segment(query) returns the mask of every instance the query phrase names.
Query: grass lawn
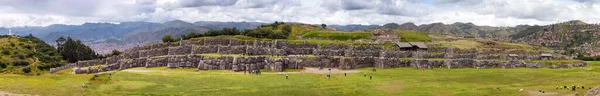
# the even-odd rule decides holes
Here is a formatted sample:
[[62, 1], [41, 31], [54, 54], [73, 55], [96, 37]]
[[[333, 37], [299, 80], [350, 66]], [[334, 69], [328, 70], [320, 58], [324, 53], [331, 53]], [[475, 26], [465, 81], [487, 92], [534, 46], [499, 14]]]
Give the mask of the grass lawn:
[[407, 31], [399, 30], [395, 30], [398, 32], [398, 36], [399, 36], [402, 42], [427, 42], [431, 41], [431, 39], [426, 33], [420, 32]]
[[320, 39], [337, 40], [353, 40], [364, 39], [368, 39], [373, 37], [373, 35], [367, 32], [347, 32], [329, 31], [311, 31], [301, 36], [304, 38], [316, 38]]
[[[331, 79], [326, 79], [325, 74], [304, 73], [296, 74], [289, 74], [290, 78], [286, 80], [284, 74], [268, 74], [273, 72], [268, 71], [261, 75], [246, 75], [241, 72], [234, 72], [223, 70], [196, 71], [192, 69], [144, 68], [136, 68], [116, 72], [109, 77], [109, 82], [104, 84], [93, 84], [87, 88], [80, 88], [81, 84], [88, 82], [92, 75], [64, 75], [48, 74], [40, 76], [28, 76], [4, 74], [0, 75], [0, 91], [22, 94], [61, 95], [179, 95], [235, 95], [282, 96], [299, 95], [303, 96], [310, 95], [350, 95], [354, 96], [375, 95], [409, 96], [422, 95], [448, 95], [471, 96], [492, 95], [505, 96], [524, 95], [572, 95], [576, 92], [583, 94], [586, 90], [571, 91], [564, 89], [555, 89], [555, 86], [585, 85], [587, 87], [600, 86], [600, 62], [590, 62], [588, 67], [565, 69], [550, 69], [546, 68], [536, 69], [521, 68], [513, 69], [502, 69], [498, 68], [486, 69], [475, 69], [471, 68], [455, 69], [416, 70], [409, 68], [378, 69], [375, 73], [368, 68], [357, 69], [373, 76], [373, 80], [369, 80], [368, 76], [364, 78], [362, 72], [345, 75], [341, 74], [333, 74]], [[540, 89], [545, 90], [543, 94], [536, 91]], [[288, 70], [288, 72], [299, 72], [299, 70]], [[518, 92], [522, 88], [526, 91]]]

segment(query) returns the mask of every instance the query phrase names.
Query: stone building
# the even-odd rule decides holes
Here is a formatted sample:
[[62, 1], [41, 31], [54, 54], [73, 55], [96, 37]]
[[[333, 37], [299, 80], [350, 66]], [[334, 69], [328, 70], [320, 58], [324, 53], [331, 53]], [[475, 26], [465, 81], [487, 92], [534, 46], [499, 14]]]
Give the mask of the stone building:
[[428, 48], [426, 44], [425, 46], [425, 43], [421, 42], [395, 42], [396, 44], [397, 49], [401, 50], [410, 51], [425, 50], [429, 49]]

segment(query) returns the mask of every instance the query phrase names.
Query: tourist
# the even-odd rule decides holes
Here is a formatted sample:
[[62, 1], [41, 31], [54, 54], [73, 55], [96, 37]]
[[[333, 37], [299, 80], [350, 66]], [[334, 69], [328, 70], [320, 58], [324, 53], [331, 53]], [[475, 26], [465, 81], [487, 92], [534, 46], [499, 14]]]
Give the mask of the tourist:
[[366, 77], [366, 72], [363, 72], [363, 76]]
[[286, 75], [286, 79], [288, 79], [289, 78], [287, 73]]
[[372, 80], [372, 75], [369, 75], [370, 80]]
[[331, 68], [330, 69], [329, 67], [328, 72], [331, 73]]
[[347, 73], [344, 73], [344, 76], [347, 76]]
[[82, 88], [87, 88], [87, 84], [83, 83], [85, 84], [82, 84]]

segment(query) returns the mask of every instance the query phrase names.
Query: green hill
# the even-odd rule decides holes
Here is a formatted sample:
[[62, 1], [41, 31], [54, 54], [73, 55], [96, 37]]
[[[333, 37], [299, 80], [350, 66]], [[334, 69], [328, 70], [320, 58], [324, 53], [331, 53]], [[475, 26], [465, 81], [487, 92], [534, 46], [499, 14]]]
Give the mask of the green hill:
[[373, 37], [373, 35], [369, 33], [365, 32], [346, 32], [328, 31], [313, 31], [302, 35], [302, 38], [313, 38], [320, 39], [339, 40], [352, 40], [365, 39], [369, 39]]
[[48, 71], [42, 71], [55, 67], [61, 66], [67, 63], [62, 59], [62, 58], [55, 48], [47, 44], [43, 41], [37, 38], [32, 36], [18, 37], [0, 36], [0, 73], [11, 73], [20, 74], [37, 75]]
[[426, 33], [420, 32], [409, 31], [397, 30], [399, 36], [401, 40], [401, 41], [406, 42], [426, 42], [431, 41], [431, 39]]

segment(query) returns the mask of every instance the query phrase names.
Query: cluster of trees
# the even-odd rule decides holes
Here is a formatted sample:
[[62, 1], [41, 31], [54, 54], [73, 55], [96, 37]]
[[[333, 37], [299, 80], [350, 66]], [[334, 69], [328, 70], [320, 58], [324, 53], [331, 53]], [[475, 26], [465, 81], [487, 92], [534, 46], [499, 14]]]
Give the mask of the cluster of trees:
[[56, 40], [57, 45], [57, 49], [63, 58], [69, 62], [75, 62], [83, 60], [87, 60], [98, 59], [102, 57], [104, 57], [103, 56], [96, 53], [89, 47], [84, 44], [79, 40], [74, 40], [70, 37], [67, 37], [66, 39], [63, 37], [61, 37]]
[[240, 35], [241, 31], [240, 33], [239, 30], [235, 28], [224, 28], [221, 30], [210, 30], [204, 33], [201, 33], [191, 32], [186, 35], [181, 35], [180, 38], [176, 38], [169, 34], [163, 36], [162, 41], [166, 43], [167, 42], [176, 42], [180, 40], [187, 40], [193, 38], [208, 36], [213, 36], [230, 35]]
[[[201, 33], [191, 32], [186, 35], [183, 35], [179, 37], [181, 38], [176, 38], [169, 34], [163, 36], [162, 41], [166, 43], [167, 42], [176, 42], [180, 40], [187, 40], [193, 38], [208, 36], [212, 36], [231, 35], [243, 35], [251, 37], [259, 38], [280, 39], [286, 39], [292, 31], [292, 26], [290, 25], [285, 25], [285, 23], [276, 21], [277, 22], [271, 23], [273, 24], [262, 25], [259, 27], [255, 29], [248, 29], [241, 31], [235, 28], [224, 28], [220, 30], [211, 30], [207, 32], [203, 33]], [[327, 26], [324, 24], [320, 26], [324, 28]], [[280, 28], [279, 30], [280, 26], [282, 26], [281, 29]]]
[[[275, 21], [274, 23], [265, 25], [261, 25], [261, 27], [255, 29], [249, 30], [245, 30], [242, 32], [242, 36], [243, 35], [251, 37], [260, 38], [279, 39], [286, 39], [292, 31], [292, 27], [290, 25], [286, 25], [284, 24], [286, 23], [282, 22]], [[278, 26], [283, 26], [281, 30], [282, 31], [276, 30], [280, 27]]]
[[246, 36], [258, 38], [262, 38], [277, 39], [284, 39], [288, 38], [288, 37], [292, 30], [291, 26], [284, 26], [282, 30], [278, 32], [278, 31], [272, 29], [264, 28], [259, 28], [252, 30], [244, 30], [242, 34]]
[[576, 56], [578, 57], [576, 58], [575, 59], [587, 61], [600, 61], [600, 56], [584, 56], [580, 54], [581, 55]]

